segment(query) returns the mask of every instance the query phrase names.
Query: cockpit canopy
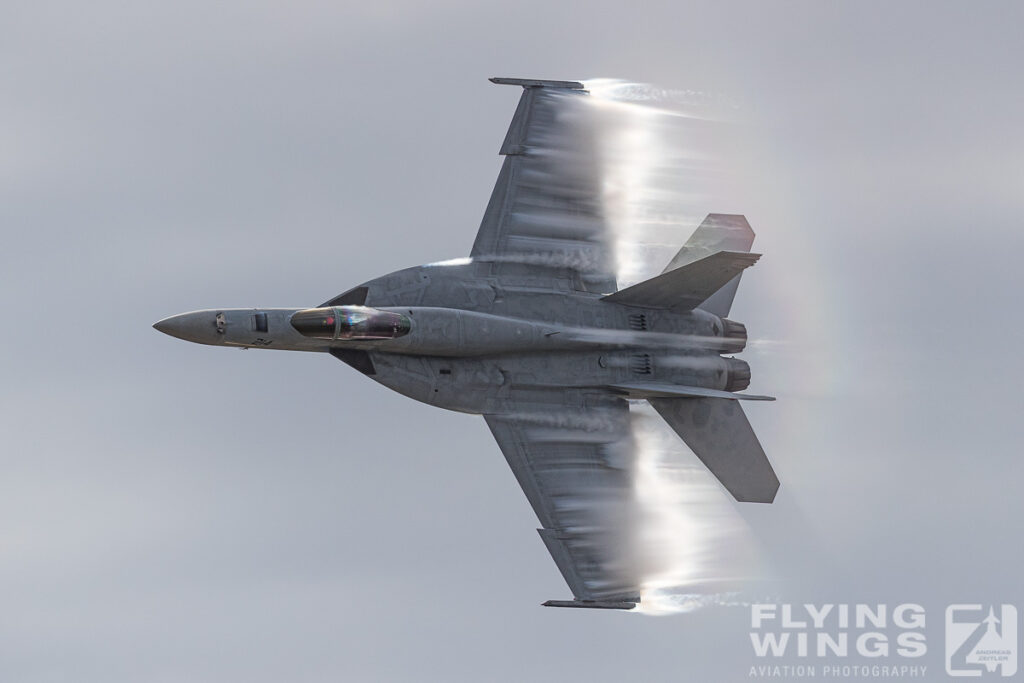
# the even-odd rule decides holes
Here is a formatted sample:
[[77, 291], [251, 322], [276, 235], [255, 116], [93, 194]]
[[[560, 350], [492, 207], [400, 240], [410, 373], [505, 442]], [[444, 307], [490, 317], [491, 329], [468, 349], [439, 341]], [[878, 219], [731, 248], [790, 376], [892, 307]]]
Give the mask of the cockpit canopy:
[[304, 336], [327, 340], [364, 340], [393, 339], [407, 334], [411, 328], [411, 323], [408, 317], [398, 313], [361, 306], [339, 306], [336, 307], [309, 309], [296, 312], [291, 318], [291, 325]]

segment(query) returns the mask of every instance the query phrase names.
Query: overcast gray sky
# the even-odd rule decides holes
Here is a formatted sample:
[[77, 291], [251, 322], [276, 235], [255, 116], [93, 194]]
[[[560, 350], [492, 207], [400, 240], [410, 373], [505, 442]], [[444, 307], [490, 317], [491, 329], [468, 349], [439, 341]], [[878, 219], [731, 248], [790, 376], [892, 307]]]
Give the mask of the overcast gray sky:
[[747, 214], [765, 258], [745, 277], [732, 314], [766, 343], [747, 352], [757, 392], [779, 396], [748, 411], [783, 484], [775, 506], [740, 507], [781, 581], [773, 600], [914, 603], [928, 607], [929, 669], [942, 670], [942, 612], [950, 602], [1024, 603], [1022, 466], [1020, 264], [1024, 210], [1024, 47], [1018, 3], [393, 3], [7, 2], [0, 5], [0, 303], [0, 678], [4, 681], [666, 680], [747, 680], [749, 609], [727, 606], [669, 617], [540, 608], [539, 602], [569, 594], [535, 532], [536, 520], [481, 419], [433, 409], [393, 394], [328, 356], [229, 351], [185, 344], [151, 330], [154, 320], [197, 307], [314, 305], [353, 285], [395, 269], [467, 254], [499, 167], [497, 150], [519, 95], [486, 77], [619, 78], [724, 94], [742, 105], [743, 196], [719, 210]]

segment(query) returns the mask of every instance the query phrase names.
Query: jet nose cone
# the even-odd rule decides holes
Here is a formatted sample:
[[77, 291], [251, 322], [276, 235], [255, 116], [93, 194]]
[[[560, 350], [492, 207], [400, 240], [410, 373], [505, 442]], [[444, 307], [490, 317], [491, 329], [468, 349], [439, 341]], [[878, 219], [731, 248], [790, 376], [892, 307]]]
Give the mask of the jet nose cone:
[[174, 329], [173, 318], [166, 318], [153, 324], [152, 327], [158, 331], [173, 336], [177, 336], [171, 331]]
[[218, 333], [217, 320], [217, 313], [213, 311], [197, 311], [168, 317], [153, 324], [154, 329], [173, 337], [201, 344], [220, 344], [224, 335]]

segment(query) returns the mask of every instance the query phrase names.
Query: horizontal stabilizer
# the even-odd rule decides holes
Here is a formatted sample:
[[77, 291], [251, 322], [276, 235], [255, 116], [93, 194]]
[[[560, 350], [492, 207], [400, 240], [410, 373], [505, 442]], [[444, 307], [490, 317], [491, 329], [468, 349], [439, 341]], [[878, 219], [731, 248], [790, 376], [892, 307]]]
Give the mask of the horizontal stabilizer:
[[697, 307], [721, 288], [729, 283], [745, 269], [751, 266], [759, 259], [761, 255], [744, 252], [720, 251], [703, 258], [606, 296], [602, 300], [636, 307], [691, 310]]
[[697, 398], [701, 397], [734, 400], [748, 400], [771, 401], [776, 399], [771, 396], [747, 394], [697, 387], [653, 382], [651, 383], [638, 383], [610, 385], [611, 388], [627, 393], [629, 398], [634, 399], [684, 397]]
[[650, 403], [737, 501], [772, 503], [779, 486], [779, 482], [738, 401], [716, 398], [650, 398]]
[[549, 600], [543, 603], [543, 606], [575, 608], [608, 609], [630, 610], [636, 608], [639, 598], [634, 601], [583, 600]]

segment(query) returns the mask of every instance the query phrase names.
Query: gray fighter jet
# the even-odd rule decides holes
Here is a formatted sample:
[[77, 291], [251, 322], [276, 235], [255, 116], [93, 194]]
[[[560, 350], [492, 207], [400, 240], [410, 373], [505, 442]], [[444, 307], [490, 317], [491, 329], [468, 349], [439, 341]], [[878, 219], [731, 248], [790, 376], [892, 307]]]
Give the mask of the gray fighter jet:
[[579, 82], [494, 78], [495, 83], [523, 86], [522, 96], [500, 151], [505, 159], [469, 257], [406, 269], [361, 284], [311, 309], [210, 309], [181, 314], [156, 322], [156, 330], [189, 341], [216, 346], [326, 352], [384, 386], [429, 405], [483, 416], [541, 524], [539, 533], [575, 598], [547, 601], [548, 606], [630, 609], [639, 603], [643, 579], [626, 558], [623, 540], [612, 531], [615, 502], [633, 497], [630, 451], [629, 400], [647, 400], [737, 501], [771, 503], [780, 484], [737, 399], [773, 400], [740, 393], [751, 380], [748, 363], [730, 356], [746, 346], [745, 325], [727, 318], [742, 272], [760, 257], [749, 252], [755, 235], [743, 215], [709, 214], [659, 276], [618, 290], [611, 240], [602, 210], [601, 176], [585, 118], [571, 115], [577, 101], [590, 95]]

